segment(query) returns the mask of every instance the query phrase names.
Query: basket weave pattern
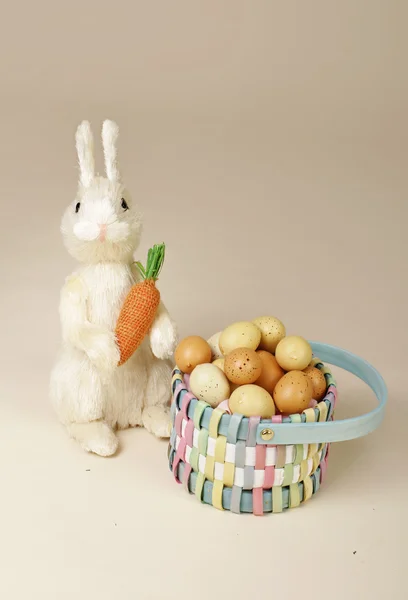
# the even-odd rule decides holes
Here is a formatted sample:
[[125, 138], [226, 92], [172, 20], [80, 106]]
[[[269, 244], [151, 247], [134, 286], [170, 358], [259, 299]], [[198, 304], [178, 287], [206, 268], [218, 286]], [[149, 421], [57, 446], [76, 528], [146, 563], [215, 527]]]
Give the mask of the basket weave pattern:
[[230, 415], [219, 408], [212, 409], [208, 404], [195, 398], [188, 390], [181, 372], [177, 367], [173, 373], [172, 431], [169, 446], [169, 462], [176, 481], [182, 484], [201, 501], [220, 509], [230, 510], [235, 513], [246, 512], [262, 515], [267, 512], [281, 512], [286, 509], [296, 507], [317, 492], [326, 472], [329, 444], [311, 444], [277, 445], [256, 443], [256, 432], [260, 423], [266, 427], [274, 423], [287, 422], [294, 423], [332, 420], [337, 397], [336, 385], [330, 371], [317, 357], [311, 363], [324, 373], [328, 387], [325, 398], [314, 408], [307, 409], [301, 413], [283, 417], [278, 415], [271, 419], [247, 418], [237, 414]]

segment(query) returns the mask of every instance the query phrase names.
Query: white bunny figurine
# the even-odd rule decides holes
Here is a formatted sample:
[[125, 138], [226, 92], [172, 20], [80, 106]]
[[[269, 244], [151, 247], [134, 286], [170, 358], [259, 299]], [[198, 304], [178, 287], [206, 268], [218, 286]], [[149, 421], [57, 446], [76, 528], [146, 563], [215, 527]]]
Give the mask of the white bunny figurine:
[[80, 173], [77, 196], [64, 213], [61, 228], [67, 251], [82, 264], [77, 271], [67, 278], [61, 293], [60, 308], [63, 342], [61, 354], [52, 371], [50, 386], [51, 399], [59, 418], [66, 426], [70, 435], [86, 450], [104, 456], [113, 455], [119, 445], [114, 430], [141, 425], [158, 437], [169, 437], [170, 429], [169, 413], [171, 366], [170, 360], [177, 342], [176, 328], [163, 304], [159, 306], [155, 320], [149, 334], [130, 359], [118, 368], [119, 354], [114, 332], [118, 316], [127, 293], [138, 278], [133, 255], [139, 244], [142, 226], [141, 216], [120, 178], [117, 161], [118, 125], [108, 120], [103, 123], [102, 138], [105, 161], [106, 177], [95, 175], [92, 132], [89, 123], [85, 121], [77, 128], [76, 141]]

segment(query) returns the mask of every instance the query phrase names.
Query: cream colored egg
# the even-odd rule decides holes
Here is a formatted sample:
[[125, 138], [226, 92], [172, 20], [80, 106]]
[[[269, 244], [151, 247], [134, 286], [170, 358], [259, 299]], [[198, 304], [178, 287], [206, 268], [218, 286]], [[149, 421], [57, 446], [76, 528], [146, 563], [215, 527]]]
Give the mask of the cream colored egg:
[[222, 358], [218, 358], [211, 363], [216, 366], [222, 370], [224, 373], [225, 371], [224, 367], [225, 359], [224, 357], [220, 357]]
[[249, 384], [238, 387], [231, 395], [229, 402], [229, 407], [232, 413], [238, 413], [247, 417], [258, 416], [262, 418], [271, 418], [275, 413], [275, 405], [272, 396], [264, 389], [254, 384]]
[[302, 336], [287, 336], [280, 341], [277, 346], [275, 352], [275, 356], [278, 363], [285, 371], [297, 370], [301, 371], [308, 366], [312, 359], [312, 350], [310, 344]]
[[271, 316], [264, 316], [256, 319], [252, 322], [261, 330], [261, 341], [259, 345], [259, 349], [274, 353], [277, 345], [286, 335], [286, 330], [284, 325], [278, 318]]
[[224, 356], [230, 352], [238, 348], [249, 348], [255, 350], [257, 349], [261, 340], [261, 332], [257, 326], [253, 323], [245, 321], [237, 322], [227, 327], [221, 334], [219, 341], [219, 348]]
[[206, 402], [214, 407], [224, 400], [229, 398], [230, 394], [230, 386], [228, 380], [222, 370], [214, 364], [202, 364], [195, 367], [190, 376], [189, 384], [191, 391], [195, 397]]
[[214, 361], [219, 358], [223, 356], [221, 351], [219, 347], [219, 340], [222, 333], [222, 331], [219, 331], [219, 332], [210, 337], [207, 341], [211, 349], [212, 353], [212, 360]]

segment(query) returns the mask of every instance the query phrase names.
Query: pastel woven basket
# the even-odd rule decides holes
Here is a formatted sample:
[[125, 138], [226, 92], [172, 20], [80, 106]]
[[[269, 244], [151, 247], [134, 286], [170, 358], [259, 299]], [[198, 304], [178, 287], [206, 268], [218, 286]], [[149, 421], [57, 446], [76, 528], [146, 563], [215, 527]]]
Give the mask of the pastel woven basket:
[[[364, 360], [344, 350], [323, 344], [311, 343], [314, 354], [313, 364], [324, 373], [327, 384], [326, 396], [317, 406], [287, 417], [277, 416], [270, 419], [246, 418], [238, 414], [229, 414], [219, 408], [214, 409], [206, 403], [197, 399], [188, 390], [186, 378], [178, 368], [173, 371], [172, 387], [173, 399], [171, 411], [173, 424], [168, 453], [170, 467], [176, 480], [201, 501], [222, 510], [259, 515], [272, 512], [277, 514], [288, 508], [293, 508], [310, 499], [319, 489], [325, 477], [330, 443], [360, 437], [373, 431], [380, 423], [383, 417], [387, 396], [386, 386], [380, 374]], [[380, 401], [376, 409], [362, 416], [337, 422], [333, 420], [337, 397], [337, 388], [328, 364], [332, 364], [348, 370], [367, 383]]]

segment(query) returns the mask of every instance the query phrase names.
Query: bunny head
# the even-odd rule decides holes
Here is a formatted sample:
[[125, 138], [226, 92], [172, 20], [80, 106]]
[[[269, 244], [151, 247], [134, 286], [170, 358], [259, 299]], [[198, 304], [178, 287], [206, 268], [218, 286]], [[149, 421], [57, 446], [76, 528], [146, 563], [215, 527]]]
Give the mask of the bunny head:
[[121, 180], [117, 162], [117, 150], [118, 126], [113, 121], [105, 120], [102, 129], [102, 139], [105, 162], [106, 178], [95, 174], [95, 164], [93, 150], [93, 138], [89, 122], [85, 121], [80, 124], [76, 133], [76, 146], [78, 155], [80, 179], [76, 198], [66, 210], [62, 220], [61, 229], [67, 250], [76, 259], [83, 263], [110, 262], [125, 262], [131, 259], [139, 244], [142, 227], [141, 217]]

